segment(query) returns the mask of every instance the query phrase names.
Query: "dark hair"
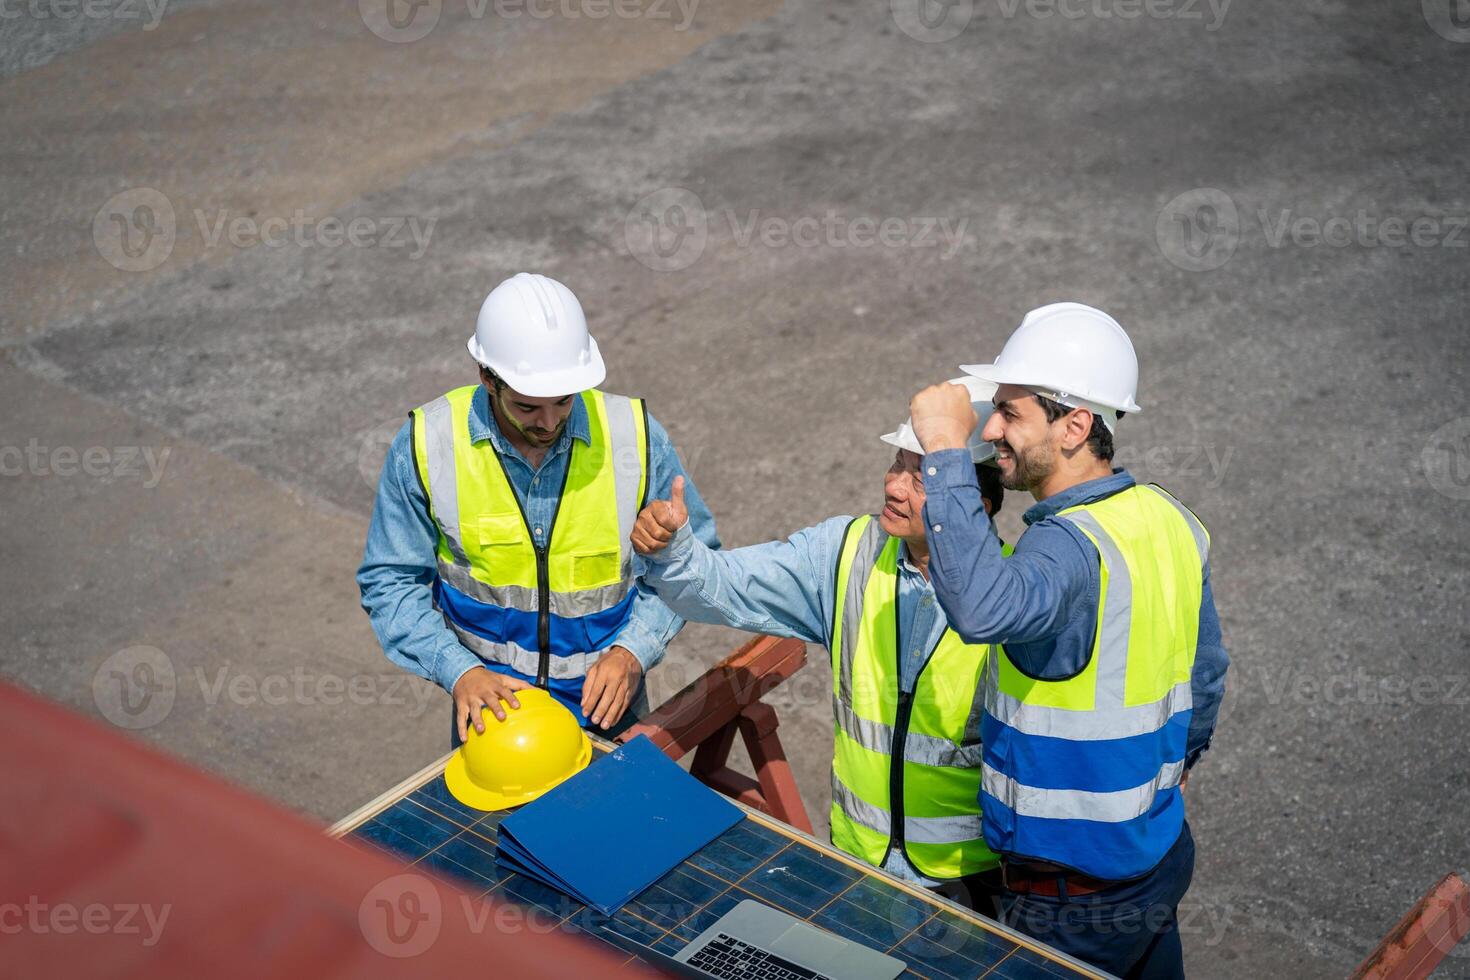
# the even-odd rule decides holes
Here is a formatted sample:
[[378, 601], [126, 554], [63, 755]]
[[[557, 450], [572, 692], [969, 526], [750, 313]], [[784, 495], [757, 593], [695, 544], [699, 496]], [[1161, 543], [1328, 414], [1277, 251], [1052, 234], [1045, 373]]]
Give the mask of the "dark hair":
[[975, 467], [978, 482], [982, 498], [990, 503], [990, 514], [992, 518], [1001, 511], [1004, 497], [1004, 490], [999, 469], [993, 466], [977, 463]]
[[495, 371], [483, 365], [478, 365], [483, 377], [488, 375], [489, 382], [496, 395], [504, 388], [508, 387]]
[[[1114, 456], [1114, 446], [1112, 433], [1098, 414], [1094, 412], [1092, 418], [1092, 427], [1086, 443], [1096, 457], [1111, 462]], [[1039, 394], [1036, 397], [1044, 412], [1048, 422], [1053, 422], [1074, 410], [1074, 409]], [[1118, 418], [1122, 417], [1124, 413], [1118, 412]]]

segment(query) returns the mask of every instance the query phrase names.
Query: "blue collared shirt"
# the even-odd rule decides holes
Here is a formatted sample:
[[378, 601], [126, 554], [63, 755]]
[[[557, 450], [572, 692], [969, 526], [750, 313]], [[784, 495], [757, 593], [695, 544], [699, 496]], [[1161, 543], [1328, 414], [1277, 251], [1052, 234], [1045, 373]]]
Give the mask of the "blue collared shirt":
[[[852, 518], [843, 515], [794, 533], [786, 540], [718, 552], [702, 546], [686, 524], [660, 553], [649, 557], [644, 579], [677, 614], [692, 621], [725, 625], [746, 631], [794, 638], [828, 647], [836, 603], [836, 568], [845, 531]], [[903, 691], [912, 693], [919, 674], [948, 626], [929, 581], [910, 560], [907, 545], [902, 545], [898, 573], [898, 618], [900, 685]], [[892, 852], [883, 869], [909, 881], [938, 884], [915, 870], [900, 851]]]
[[[417, 475], [411, 449], [411, 423], [406, 423], [392, 442], [382, 471], [363, 560], [357, 574], [363, 605], [387, 657], [396, 664], [451, 691], [461, 675], [484, 662], [460, 643], [432, 602], [431, 586], [437, 574], [436, 550], [438, 534]], [[536, 468], [503, 435], [490, 410], [487, 390], [482, 386], [474, 393], [469, 420], [470, 439], [477, 444], [489, 440], [503, 462], [512, 486], [522, 504], [536, 544], [545, 547], [556, 509], [573, 439], [590, 442], [590, 428], [585, 405], [577, 398], [563, 430]], [[713, 518], [685, 471], [663, 427], [649, 415], [649, 500], [670, 498], [674, 476], [685, 476], [685, 499], [694, 533], [711, 548], [719, 547]], [[662, 660], [667, 645], [682, 627], [683, 621], [641, 583], [627, 623], [615, 641], [634, 655], [646, 672]]]
[[[1030, 507], [1022, 517], [1027, 527], [1010, 558], [1003, 558], [982, 504], [973, 464], [967, 450], [944, 450], [925, 455], [923, 465], [926, 500], [924, 511], [935, 591], [957, 633], [968, 642], [1005, 643], [1006, 652], [1026, 674], [1045, 679], [1068, 678], [1083, 669], [1091, 652], [1096, 629], [1100, 577], [1098, 549], [1073, 523], [1055, 516], [1061, 510], [1107, 497], [1136, 484], [1125, 470], [1071, 487]], [[1191, 767], [1209, 745], [1223, 693], [1229, 658], [1224, 646], [1206, 564], [1204, 576], [1196, 656], [1191, 681], [1193, 708], [1185, 762]]]

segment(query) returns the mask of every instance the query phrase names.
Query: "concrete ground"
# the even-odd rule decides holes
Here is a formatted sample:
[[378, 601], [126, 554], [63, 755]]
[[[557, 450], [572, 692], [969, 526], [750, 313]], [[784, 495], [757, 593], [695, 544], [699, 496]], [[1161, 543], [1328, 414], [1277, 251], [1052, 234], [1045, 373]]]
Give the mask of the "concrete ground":
[[[1470, 865], [1470, 629], [1464, 616], [1470, 534], [1470, 344], [1463, 313], [1470, 273], [1465, 141], [1470, 28], [1449, 0], [1401, 4], [1164, 0], [905, 0], [777, 5], [773, 0], [428, 0], [387, 17], [381, 1], [26, 3], [0, 16], [0, 602], [3, 675], [325, 821], [344, 814], [445, 750], [447, 696], [386, 663], [357, 604], [354, 575], [385, 443], [408, 409], [473, 376], [462, 346], [486, 290], [522, 268], [560, 277], [580, 295], [610, 367], [609, 389], [643, 395], [672, 434], [731, 547], [771, 539], [830, 515], [874, 509], [888, 451], [874, 438], [901, 421], [911, 392], [990, 356], [1029, 307], [1069, 297], [1106, 307], [1128, 327], [1142, 359], [1141, 415], [1123, 424], [1121, 463], [1183, 496], [1214, 531], [1213, 582], [1235, 668], [1215, 745], [1188, 788], [1200, 856], [1183, 923], [1191, 975], [1342, 977], [1439, 874]], [[772, 698], [810, 810], [825, 830], [831, 716], [821, 650], [806, 671]], [[739, 641], [730, 631], [687, 628], [652, 681], [665, 697]], [[1438, 975], [1470, 978], [1470, 952], [1458, 951]], [[1025, 501], [1011, 499], [1001, 527], [1014, 537]]]

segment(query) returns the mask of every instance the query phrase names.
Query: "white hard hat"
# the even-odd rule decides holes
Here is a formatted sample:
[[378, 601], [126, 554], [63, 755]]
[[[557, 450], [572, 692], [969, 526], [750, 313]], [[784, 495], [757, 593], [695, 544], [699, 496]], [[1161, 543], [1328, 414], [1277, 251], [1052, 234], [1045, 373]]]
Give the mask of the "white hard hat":
[[474, 360], [498, 374], [515, 392], [532, 397], [561, 397], [594, 388], [605, 380], [606, 368], [595, 340], [589, 335], [582, 307], [570, 289], [554, 279], [536, 274], [520, 273], [500, 283], [485, 299], [478, 316], [476, 331], [466, 344]]
[[[988, 461], [996, 455], [995, 446], [980, 439], [980, 433], [994, 407], [991, 401], [997, 386], [973, 377], [964, 377], [948, 382], [966, 387], [970, 393], [972, 406], [979, 417], [979, 422], [971, 436], [969, 446], [973, 462], [980, 463]], [[913, 431], [911, 417], [895, 431], [880, 436], [881, 440], [895, 447], [913, 452], [922, 456], [925, 452]]]
[[1135, 400], [1139, 365], [1130, 339], [1116, 320], [1102, 311], [1079, 303], [1063, 302], [1044, 306], [1029, 312], [1007, 341], [993, 364], [960, 365], [967, 374], [999, 385], [1012, 384], [1026, 387], [1070, 407], [1091, 409], [1112, 429], [1120, 412], [1136, 413], [1142, 410]]

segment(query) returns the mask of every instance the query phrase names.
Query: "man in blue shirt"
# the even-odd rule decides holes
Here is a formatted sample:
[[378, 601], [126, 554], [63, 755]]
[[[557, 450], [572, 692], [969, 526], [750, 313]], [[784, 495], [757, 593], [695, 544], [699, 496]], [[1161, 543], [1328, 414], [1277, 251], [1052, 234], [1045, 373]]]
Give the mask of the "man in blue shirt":
[[995, 444], [1005, 487], [1030, 492], [1038, 502], [1023, 516], [1028, 527], [1010, 558], [1002, 558], [964, 450], [979, 421], [963, 390], [940, 384], [917, 394], [910, 405], [915, 433], [926, 451], [922, 465], [928, 493], [924, 514], [935, 595], [958, 634], [968, 642], [993, 644], [985, 685], [983, 810], [985, 838], [1004, 861], [1003, 916], [1011, 925], [1119, 976], [1183, 976], [1176, 908], [1192, 877], [1194, 849], [1181, 793], [1187, 773], [1209, 745], [1228, 667], [1210, 585], [1208, 534], [1195, 516], [1160, 488], [1138, 486], [1127, 472], [1111, 467], [1114, 431], [1122, 414], [1136, 412], [1137, 361], [1127, 336], [1111, 316], [1080, 304], [1062, 302], [1030, 312], [992, 365], [965, 366], [967, 373], [999, 385], [980, 435]]
[[546, 688], [585, 723], [607, 732], [625, 728], [647, 709], [643, 680], [684, 622], [636, 581], [635, 558], [625, 543], [642, 499], [670, 493], [675, 479], [686, 485], [693, 531], [710, 548], [719, 546], [712, 517], [691, 484], [664, 430], [635, 399], [601, 393], [604, 366], [575, 295], [556, 280], [523, 273], [502, 283], [487, 297], [468, 347], [479, 366], [479, 386], [462, 388], [414, 412], [389, 447], [358, 577], [363, 606], [390, 661], [451, 691], [454, 702], [454, 742], [465, 739], [468, 724], [483, 732], [482, 708], [505, 720], [505, 706], [519, 708], [514, 692], [534, 685]]
[[[852, 599], [839, 592], [841, 556], [854, 554], [859, 525], [867, 528], [878, 548], [890, 549], [894, 582], [867, 594], [896, 605], [880, 612], [897, 626], [877, 630], [870, 644], [857, 643], [850, 625], [833, 671], [856, 682], [833, 682], [838, 746], [834, 761], [833, 843], [859, 858], [993, 916], [996, 859], [980, 839], [978, 793], [978, 707], [974, 705], [980, 655], [955, 641], [929, 583], [929, 556], [921, 514], [926, 494], [917, 443], [907, 425], [881, 438], [898, 449], [884, 479], [884, 504], [878, 518], [840, 516], [795, 532], [787, 540], [724, 551], [711, 550], [694, 535], [681, 480], [674, 481], [672, 498], [656, 500], [641, 511], [632, 542], [648, 563], [643, 579], [681, 617], [759, 633], [796, 638], [833, 649], [834, 633]], [[945, 693], [974, 715], [959, 714], [953, 731], [923, 731], [919, 721]], [[950, 800], [914, 798], [905, 777], [922, 786], [957, 786]], [[863, 773], [844, 772], [842, 762], [846, 743], [867, 762], [879, 758]], [[979, 442], [963, 454], [973, 472], [992, 450]], [[924, 707], [907, 716], [895, 704], [915, 701]], [[1002, 491], [997, 488], [983, 506], [999, 508]], [[948, 638], [951, 659], [939, 663]], [[926, 820], [925, 810], [947, 816]], [[854, 580], [859, 595], [868, 581]]]

